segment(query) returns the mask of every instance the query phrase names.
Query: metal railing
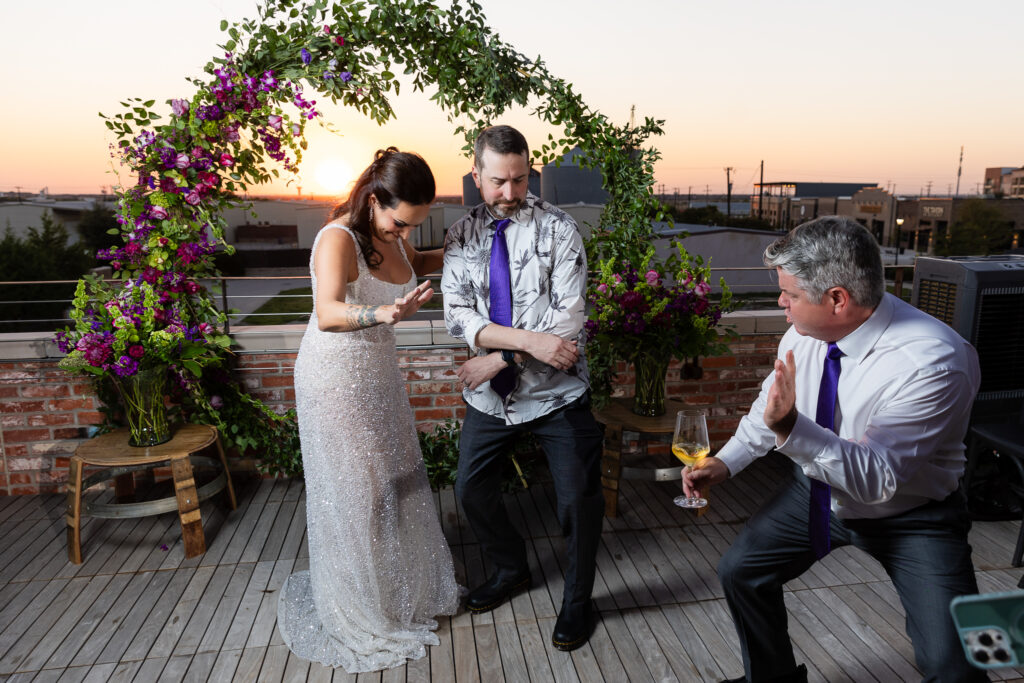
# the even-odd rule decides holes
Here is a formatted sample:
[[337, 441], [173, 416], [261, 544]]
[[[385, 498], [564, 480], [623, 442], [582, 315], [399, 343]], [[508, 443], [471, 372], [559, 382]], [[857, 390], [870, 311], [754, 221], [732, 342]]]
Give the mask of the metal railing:
[[[200, 280], [219, 303], [219, 309], [226, 314], [225, 332], [243, 322], [247, 325], [285, 324], [277, 321], [290, 316], [293, 323], [305, 323], [312, 305], [293, 312], [261, 311], [271, 300], [310, 300], [310, 293], [284, 293], [310, 283], [309, 275], [280, 275], [276, 276], [224, 276]], [[15, 331], [55, 331], [72, 322], [67, 313], [73, 298], [35, 297], [26, 299], [8, 298], [6, 294], [17, 287], [75, 286], [78, 280], [35, 280], [31, 281], [0, 281], [0, 334]], [[718, 289], [717, 279], [725, 276], [739, 310], [771, 309], [777, 305], [777, 286], [773, 268], [757, 267], [712, 267], [713, 294]], [[904, 295], [908, 274], [912, 282], [913, 267], [886, 265], [887, 281], [897, 296]], [[60, 307], [62, 314], [57, 317], [29, 316], [12, 316], [7, 313], [15, 306], [29, 307], [34, 312], [41, 306]], [[417, 311], [412, 320], [436, 320], [444, 318], [438, 294], [435, 306]], [[440, 273], [435, 273], [418, 279], [431, 279], [435, 284], [435, 290], [439, 289]], [[284, 286], [274, 287], [271, 283], [279, 283]]]

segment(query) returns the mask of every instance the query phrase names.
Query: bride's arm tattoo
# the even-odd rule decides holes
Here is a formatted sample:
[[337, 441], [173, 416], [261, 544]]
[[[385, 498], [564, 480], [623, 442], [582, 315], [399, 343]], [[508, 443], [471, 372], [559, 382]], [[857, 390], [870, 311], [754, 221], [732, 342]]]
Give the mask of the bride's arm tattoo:
[[354, 305], [350, 305], [347, 310], [346, 315], [346, 320], [350, 329], [362, 329], [372, 327], [380, 324], [375, 317], [376, 312], [382, 306]]

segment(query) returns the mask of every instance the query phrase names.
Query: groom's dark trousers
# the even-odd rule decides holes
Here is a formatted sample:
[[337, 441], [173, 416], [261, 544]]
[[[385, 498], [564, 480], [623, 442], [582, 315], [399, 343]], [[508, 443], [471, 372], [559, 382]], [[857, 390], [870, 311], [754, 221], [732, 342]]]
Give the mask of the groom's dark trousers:
[[529, 569], [524, 541], [510, 521], [502, 496], [503, 469], [511, 446], [527, 433], [533, 433], [546, 455], [556, 494], [558, 520], [566, 540], [567, 556], [563, 608], [584, 606], [590, 598], [594, 582], [596, 555], [601, 533], [604, 505], [600, 476], [603, 431], [592, 415], [588, 395], [526, 424], [506, 425], [504, 420], [485, 414], [468, 405], [461, 432], [459, 464], [455, 492], [490, 567], [489, 573], [519, 574]]

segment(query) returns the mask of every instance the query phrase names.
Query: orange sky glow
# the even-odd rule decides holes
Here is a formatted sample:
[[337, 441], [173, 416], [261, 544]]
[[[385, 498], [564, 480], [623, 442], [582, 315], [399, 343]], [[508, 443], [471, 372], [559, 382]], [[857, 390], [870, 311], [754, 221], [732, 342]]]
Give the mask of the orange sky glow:
[[[960, 146], [965, 147], [960, 193], [976, 193], [986, 166], [1024, 166], [1024, 142], [1016, 118], [1024, 108], [1017, 47], [1024, 6], [1017, 0], [996, 0], [981, 7], [960, 1], [827, 3], [809, 1], [682, 3], [666, 0], [636, 0], [626, 5], [608, 0], [515, 1], [481, 0], [486, 15], [501, 37], [526, 55], [540, 55], [553, 73], [571, 82], [590, 105], [616, 121], [627, 122], [633, 104], [638, 115], [665, 119], [665, 135], [654, 142], [664, 155], [656, 170], [658, 190], [698, 195], [725, 192], [725, 167], [733, 167], [734, 194], [750, 193], [764, 159], [766, 180], [871, 181], [905, 194], [946, 194], [955, 184]], [[107, 146], [113, 141], [96, 112], [117, 112], [121, 100], [132, 96], [161, 101], [193, 93], [185, 77], [196, 76], [224, 39], [218, 23], [256, 15], [256, 0], [193, 0], [175, 5], [110, 0], [97, 4], [53, 0], [47, 3], [5, 3], [0, 12], [0, 61], [6, 96], [0, 113], [0, 191], [94, 193], [117, 184]], [[358, 174], [378, 148], [391, 145], [421, 153], [433, 167], [440, 194], [458, 194], [470, 163], [444, 114], [424, 94], [405, 89], [393, 102], [398, 118], [382, 127], [342, 107], [320, 107], [341, 136], [312, 125], [308, 129], [310, 145], [297, 178], [255, 191], [323, 196], [334, 192], [347, 168]], [[526, 111], [516, 111], [501, 121], [517, 126], [537, 145], [549, 132]]]

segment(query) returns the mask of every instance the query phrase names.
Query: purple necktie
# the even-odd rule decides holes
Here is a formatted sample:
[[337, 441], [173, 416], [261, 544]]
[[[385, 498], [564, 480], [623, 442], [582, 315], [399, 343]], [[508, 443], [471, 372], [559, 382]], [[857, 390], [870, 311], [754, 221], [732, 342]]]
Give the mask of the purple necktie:
[[[830, 511], [831, 503], [830, 486], [812, 478], [810, 482], [810, 512], [809, 531], [811, 546], [816, 558], [820, 559], [830, 551]], [[833, 341], [828, 345], [817, 402], [816, 423], [825, 428], [834, 431], [834, 419], [838, 382], [841, 370], [840, 359], [844, 354]]]
[[[489, 278], [489, 308], [491, 322], [508, 327], [512, 327], [512, 309], [511, 278], [505, 229], [511, 220], [507, 218], [494, 222], [495, 231], [491, 248]], [[515, 387], [516, 374], [513, 367], [505, 367], [491, 379], [490, 386], [502, 399], [506, 398]]]

